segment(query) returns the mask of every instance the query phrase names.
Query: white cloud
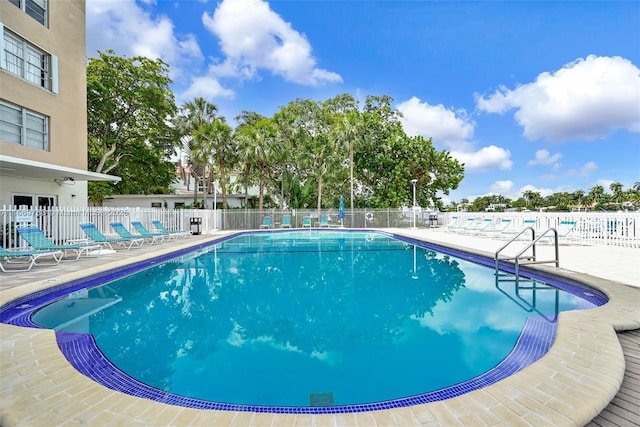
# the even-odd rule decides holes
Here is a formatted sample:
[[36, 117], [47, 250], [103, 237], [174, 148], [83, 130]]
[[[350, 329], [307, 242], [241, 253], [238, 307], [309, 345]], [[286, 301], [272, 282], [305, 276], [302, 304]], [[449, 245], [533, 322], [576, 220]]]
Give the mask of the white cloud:
[[591, 174], [596, 171], [598, 167], [596, 163], [592, 161], [590, 161], [580, 168], [580, 174], [584, 176], [587, 176]]
[[470, 119], [464, 110], [455, 111], [450, 109], [445, 108], [442, 104], [435, 106], [429, 105], [427, 101], [423, 102], [417, 97], [412, 98], [397, 105], [397, 109], [402, 113], [401, 123], [407, 135], [412, 136], [421, 135], [427, 138], [433, 138], [434, 143], [455, 149], [468, 149], [471, 144], [469, 141], [473, 136], [475, 127], [475, 123]]
[[215, 77], [204, 76], [202, 77], [197, 77], [193, 78], [191, 84], [188, 89], [180, 94], [178, 98], [182, 100], [188, 100], [197, 97], [202, 97], [208, 100], [215, 98], [224, 98], [233, 99], [235, 96], [235, 92], [224, 88]]
[[529, 166], [542, 165], [540, 166], [550, 165], [554, 165], [554, 168], [558, 164], [558, 160], [562, 157], [562, 153], [556, 153], [551, 156], [549, 151], [543, 149], [536, 151], [534, 160], [530, 160], [528, 163]]
[[258, 69], [266, 69], [276, 75], [282, 76], [285, 80], [305, 85], [342, 82], [342, 77], [336, 73], [321, 69], [316, 67], [316, 59], [311, 56], [311, 47], [305, 36], [293, 29], [291, 25], [270, 9], [269, 4], [261, 0], [223, 0], [217, 7], [212, 16], [205, 12], [202, 17], [205, 27], [220, 40], [220, 47], [226, 58], [222, 63], [212, 67], [212, 71], [219, 76], [227, 76], [251, 78], [257, 75]]
[[418, 97], [413, 97], [397, 105], [398, 111], [402, 113], [401, 123], [407, 135], [412, 136], [420, 135], [424, 137], [433, 139], [434, 144], [446, 147], [450, 150], [452, 156], [465, 164], [465, 172], [477, 172], [486, 171], [496, 168], [509, 171], [513, 165], [510, 159], [510, 151], [493, 145], [474, 151], [474, 145], [472, 141], [476, 124], [463, 109], [458, 110], [448, 109], [441, 104], [434, 106], [422, 101]]
[[596, 163], [592, 161], [589, 161], [580, 167], [576, 169], [571, 169], [566, 172], [567, 177], [568, 176], [577, 176], [575, 175], [585, 176], [585, 177], [590, 175], [598, 169], [598, 167]]
[[[119, 56], [145, 56], [153, 59], [160, 58], [170, 65], [170, 74], [174, 79], [182, 74], [189, 65], [202, 59], [202, 53], [194, 34], [177, 35], [174, 31], [174, 24], [167, 16], [159, 16], [155, 17], [137, 5], [135, 0], [86, 0], [86, 27], [91, 30], [87, 32], [87, 50], [88, 56], [93, 57], [97, 56], [97, 50], [104, 51], [111, 49]], [[146, 4], [153, 4], [151, 0]]]
[[611, 193], [610, 186], [613, 182], [617, 182], [616, 181], [609, 179], [598, 179], [595, 185], [599, 185], [603, 187], [606, 193], [612, 194]]
[[499, 180], [495, 182], [490, 186], [490, 190], [493, 194], [504, 195], [510, 195], [514, 187], [514, 183], [510, 180]]
[[450, 154], [461, 162], [465, 164], [465, 172], [482, 172], [497, 168], [504, 170], [511, 170], [513, 163], [510, 159], [511, 152], [503, 148], [492, 145], [484, 147], [477, 151], [458, 151], [452, 150]]
[[516, 120], [524, 129], [524, 136], [532, 140], [542, 138], [558, 142], [570, 140], [592, 140], [606, 137], [617, 129], [625, 129], [631, 132], [640, 132], [640, 69], [627, 59], [619, 57], [599, 57], [592, 54], [585, 59], [579, 59], [554, 72], [542, 72], [534, 82], [519, 86], [513, 90], [502, 87], [489, 97], [476, 96], [478, 110], [501, 114], [516, 108], [514, 116]]
[[545, 197], [555, 193], [555, 190], [547, 188], [539, 188], [533, 185], [529, 184], [520, 188], [517, 193], [518, 197], [522, 197], [523, 194], [527, 191], [531, 191], [540, 193], [541, 197]]

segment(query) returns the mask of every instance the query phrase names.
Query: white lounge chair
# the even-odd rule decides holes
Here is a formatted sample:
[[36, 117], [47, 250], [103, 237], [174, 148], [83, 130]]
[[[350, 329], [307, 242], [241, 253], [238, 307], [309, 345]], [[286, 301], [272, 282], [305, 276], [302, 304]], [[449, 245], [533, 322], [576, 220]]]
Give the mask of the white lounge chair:
[[[4, 272], [20, 272], [29, 271], [35, 265], [57, 265], [63, 257], [63, 250], [7, 250], [0, 246], [0, 269]], [[45, 257], [53, 259], [49, 262], [39, 262], [38, 260]], [[8, 267], [9, 265], [14, 266], [23, 266], [20, 268]]]

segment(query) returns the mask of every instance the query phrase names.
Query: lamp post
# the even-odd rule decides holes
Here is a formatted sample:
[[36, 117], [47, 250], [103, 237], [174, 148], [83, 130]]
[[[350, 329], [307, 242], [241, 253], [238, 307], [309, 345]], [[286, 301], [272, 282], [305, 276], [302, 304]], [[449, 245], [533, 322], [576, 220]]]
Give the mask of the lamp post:
[[417, 179], [413, 179], [410, 181], [413, 187], [413, 203], [412, 212], [413, 220], [413, 224], [412, 228], [416, 230], [416, 218], [415, 220], [416, 212], [416, 189]]

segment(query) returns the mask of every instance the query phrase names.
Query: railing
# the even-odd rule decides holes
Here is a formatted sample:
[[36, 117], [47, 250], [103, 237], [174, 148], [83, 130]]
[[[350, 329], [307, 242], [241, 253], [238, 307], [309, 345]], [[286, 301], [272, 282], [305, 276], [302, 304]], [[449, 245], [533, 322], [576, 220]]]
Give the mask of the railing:
[[[457, 224], [467, 223], [468, 218], [474, 218], [479, 222], [486, 218], [494, 219], [493, 225], [477, 232], [476, 235], [497, 238], [509, 239], [519, 231], [530, 225], [538, 232], [551, 228], [558, 230], [560, 244], [568, 244], [614, 246], [640, 248], [640, 212], [634, 212], [615, 212], [543, 213], [539, 212], [515, 213], [492, 213], [460, 212], [442, 213], [439, 221], [442, 228], [451, 230], [453, 232], [459, 232], [456, 227], [451, 225], [456, 217]], [[503, 220], [510, 220], [507, 229], [496, 231]], [[573, 224], [569, 229], [566, 224]]]
[[[292, 210], [270, 209], [261, 210], [245, 209], [210, 210], [188, 209], [91, 207], [65, 207], [57, 206], [46, 208], [24, 209], [4, 206], [0, 211], [0, 242], [4, 248], [20, 247], [24, 244], [15, 231], [16, 224], [33, 224], [43, 229], [49, 237], [58, 242], [85, 237], [78, 224], [90, 221], [106, 234], [113, 234], [108, 223], [117, 221], [129, 226], [130, 221], [137, 220], [149, 226], [152, 220], [160, 220], [173, 229], [189, 229], [192, 216], [201, 218], [201, 231], [259, 229], [264, 216], [272, 216], [272, 228], [280, 228], [283, 215], [290, 215], [292, 228], [301, 227], [305, 216], [311, 217], [312, 226], [319, 221], [320, 215], [329, 215], [329, 227], [364, 228], [413, 228], [415, 215], [415, 226], [420, 229], [435, 227], [446, 231], [454, 216], [462, 223], [471, 216], [481, 222], [488, 218], [494, 220], [492, 225], [475, 231], [474, 235], [495, 238], [509, 238], [526, 226], [534, 225], [535, 230], [558, 229], [562, 222], [573, 222], [576, 226], [560, 237], [560, 243], [569, 242], [579, 244], [621, 246], [640, 248], [640, 212], [610, 213], [483, 213], [432, 213], [425, 211], [414, 212], [408, 209], [344, 209], [344, 219], [340, 220], [338, 208], [330, 209], [306, 209]], [[507, 230], [496, 231], [503, 219], [511, 219]]]
[[94, 223], [106, 236], [115, 234], [109, 224], [113, 222], [120, 222], [129, 227], [131, 221], [140, 221], [149, 226], [153, 220], [161, 220], [169, 229], [189, 229], [191, 217], [202, 217], [202, 230], [208, 230], [217, 228], [217, 220], [214, 211], [202, 210], [163, 209], [84, 207], [61, 207], [57, 206], [44, 208], [26, 209], [5, 206], [0, 211], [0, 242], [4, 248], [16, 248], [24, 246], [25, 242], [19, 237], [16, 228], [23, 225], [35, 225], [42, 229], [51, 239], [59, 243], [69, 240], [86, 238], [79, 225], [83, 223]]
[[[496, 251], [494, 256], [495, 264], [495, 273], [497, 278], [500, 274], [500, 261], [514, 261], [514, 274], [516, 283], [520, 280], [519, 271], [520, 265], [527, 264], [533, 264], [554, 263], [555, 267], [559, 267], [559, 247], [558, 232], [553, 228], [549, 228], [536, 237], [536, 231], [531, 227], [527, 227], [519, 233]], [[536, 245], [550, 233], [553, 233], [553, 241], [555, 252], [555, 258], [552, 260], [538, 260], [536, 254]], [[532, 240], [525, 245], [514, 257], [500, 257], [501, 252], [529, 231], [531, 232]], [[529, 249], [532, 249], [532, 255], [524, 255]]]

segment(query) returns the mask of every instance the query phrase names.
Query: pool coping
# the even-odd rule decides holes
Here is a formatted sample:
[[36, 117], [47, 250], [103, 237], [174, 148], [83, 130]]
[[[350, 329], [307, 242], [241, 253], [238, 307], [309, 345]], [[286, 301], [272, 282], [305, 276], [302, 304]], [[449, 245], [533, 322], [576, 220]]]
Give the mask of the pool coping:
[[[624, 375], [624, 358], [615, 331], [640, 328], [639, 291], [616, 282], [545, 266], [537, 266], [535, 270], [581, 282], [604, 292], [610, 300], [605, 306], [583, 311], [561, 312], [555, 342], [548, 353], [532, 365], [496, 384], [451, 399], [388, 410], [335, 414], [284, 414], [206, 410], [201, 410], [154, 402], [110, 390], [79, 374], [60, 353], [53, 331], [0, 324], [0, 342], [3, 392], [0, 402], [0, 424], [6, 426], [35, 423], [39, 420], [79, 421], [91, 424], [120, 423], [147, 425], [171, 423], [178, 425], [195, 425], [206, 422], [213, 425], [293, 425], [314, 423], [318, 425], [368, 424], [418, 425], [431, 422], [435, 425], [491, 425], [500, 421], [513, 425], [543, 424], [566, 425], [583, 425], [599, 413], [615, 395]], [[64, 276], [58, 283], [45, 281], [3, 291], [1, 295], [4, 303], [56, 284], [171, 252], [195, 245], [189, 241], [154, 251]], [[486, 257], [488, 253], [447, 245], [451, 248]], [[398, 235], [418, 240], [409, 233], [393, 232]], [[212, 236], [207, 241], [226, 236], [220, 233]]]

